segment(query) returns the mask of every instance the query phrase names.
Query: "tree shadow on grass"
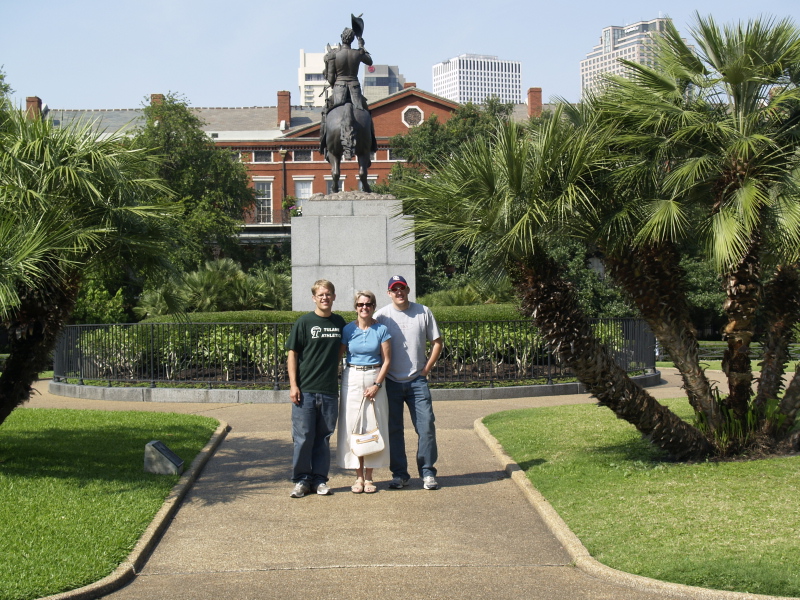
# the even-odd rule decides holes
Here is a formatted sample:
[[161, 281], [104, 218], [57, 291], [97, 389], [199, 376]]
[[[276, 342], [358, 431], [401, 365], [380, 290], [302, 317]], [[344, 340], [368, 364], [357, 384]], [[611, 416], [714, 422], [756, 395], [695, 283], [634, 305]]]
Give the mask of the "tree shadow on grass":
[[676, 462], [667, 453], [651, 444], [643, 438], [634, 438], [621, 443], [587, 447], [586, 452], [599, 454], [610, 459], [635, 463], [642, 463], [646, 464], [651, 463], [655, 466], [659, 464]]

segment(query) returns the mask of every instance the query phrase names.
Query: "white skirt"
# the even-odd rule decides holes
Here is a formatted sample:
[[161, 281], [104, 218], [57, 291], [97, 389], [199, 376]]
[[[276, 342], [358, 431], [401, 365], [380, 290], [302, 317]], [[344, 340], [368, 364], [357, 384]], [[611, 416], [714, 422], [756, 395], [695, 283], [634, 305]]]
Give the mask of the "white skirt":
[[[358, 469], [360, 460], [350, 450], [350, 439], [352, 430], [358, 416], [358, 412], [365, 389], [373, 385], [379, 369], [364, 371], [357, 370], [351, 367], [346, 367], [343, 373], [339, 412], [337, 442], [337, 463], [339, 467], [347, 469]], [[389, 466], [388, 413], [388, 401], [385, 388], [379, 389], [374, 402], [378, 428], [384, 440], [384, 449], [380, 452], [365, 456], [364, 461], [365, 468], [381, 468]], [[364, 404], [364, 411], [368, 408], [370, 401], [366, 400]]]

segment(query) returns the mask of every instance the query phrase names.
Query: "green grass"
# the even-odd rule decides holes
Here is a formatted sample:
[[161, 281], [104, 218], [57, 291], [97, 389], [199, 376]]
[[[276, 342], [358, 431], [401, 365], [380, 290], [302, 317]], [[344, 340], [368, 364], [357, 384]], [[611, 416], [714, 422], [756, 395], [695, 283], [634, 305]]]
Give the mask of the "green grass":
[[[707, 360], [700, 363], [703, 368], [707, 370], [722, 371], [722, 366], [721, 361]], [[795, 371], [798, 361], [789, 361], [785, 368], [785, 373], [792, 373]], [[656, 361], [656, 368], [663, 367], [674, 368], [674, 363], [669, 361]], [[760, 372], [759, 360], [755, 359], [751, 361], [751, 366], [754, 372]]]
[[[484, 420], [488, 428], [525, 472], [534, 486], [544, 495], [597, 560], [616, 569], [661, 580], [723, 590], [800, 597], [800, 506], [796, 500], [800, 482], [800, 456], [751, 461], [686, 464], [666, 462], [661, 454], [644, 441], [632, 426], [617, 419], [608, 408], [581, 405], [495, 413]], [[691, 410], [685, 399], [666, 402], [688, 420]]]
[[143, 472], [144, 446], [153, 439], [161, 440], [189, 465], [218, 425], [216, 420], [206, 417], [168, 413], [112, 412], [21, 408], [15, 411], [0, 428], [0, 551], [3, 567], [0, 571], [0, 598], [7, 600], [33, 599], [77, 588], [98, 580], [109, 574], [127, 557], [179, 478]]

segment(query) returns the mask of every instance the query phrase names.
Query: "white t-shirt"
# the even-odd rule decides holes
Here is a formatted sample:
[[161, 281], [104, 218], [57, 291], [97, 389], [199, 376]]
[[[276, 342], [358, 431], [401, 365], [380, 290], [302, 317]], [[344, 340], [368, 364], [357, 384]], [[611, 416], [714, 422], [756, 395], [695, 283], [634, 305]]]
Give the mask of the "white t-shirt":
[[416, 379], [427, 362], [426, 353], [426, 342], [432, 342], [442, 336], [437, 324], [429, 308], [418, 303], [410, 302], [408, 308], [404, 311], [399, 310], [392, 304], [383, 307], [373, 315], [376, 320], [387, 327], [391, 336], [392, 355], [387, 377], [393, 381], [404, 382]]

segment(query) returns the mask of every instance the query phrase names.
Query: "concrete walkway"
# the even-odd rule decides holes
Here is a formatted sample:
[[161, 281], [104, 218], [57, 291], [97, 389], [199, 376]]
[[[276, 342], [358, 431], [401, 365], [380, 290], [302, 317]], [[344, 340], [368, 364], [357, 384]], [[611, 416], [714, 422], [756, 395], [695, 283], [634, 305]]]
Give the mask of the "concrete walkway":
[[[290, 465], [292, 450], [289, 403], [251, 405], [134, 403], [67, 399], [47, 394], [45, 385], [39, 385], [41, 392], [27, 406], [116, 410], [172, 411], [207, 415], [226, 421], [232, 428], [191, 489], [142, 571], [133, 581], [107, 597], [117, 600], [252, 598], [379, 599], [585, 599], [746, 598], [744, 594], [711, 593], [668, 585], [658, 590], [612, 572], [599, 577], [571, 564], [573, 559], [535, 507], [529, 492], [508, 476], [497, 456], [475, 431], [473, 421], [488, 414], [507, 409], [591, 402], [589, 395], [435, 403], [440, 454], [438, 491], [424, 491], [418, 478], [405, 490], [387, 490], [388, 470], [376, 470], [377, 494], [351, 494], [352, 472], [333, 468], [330, 484], [334, 495], [291, 499]], [[681, 396], [680, 383], [674, 372], [665, 374], [663, 384], [650, 390], [658, 399]], [[409, 422], [407, 431], [415, 449], [415, 436]]]

